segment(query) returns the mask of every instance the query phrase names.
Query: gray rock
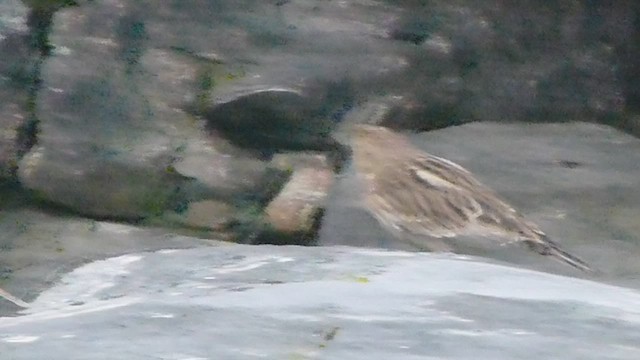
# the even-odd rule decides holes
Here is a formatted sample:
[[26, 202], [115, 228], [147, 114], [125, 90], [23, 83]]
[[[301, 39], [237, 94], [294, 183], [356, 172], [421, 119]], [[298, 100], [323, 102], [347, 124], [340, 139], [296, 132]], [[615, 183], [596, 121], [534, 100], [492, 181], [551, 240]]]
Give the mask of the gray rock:
[[[213, 246], [220, 242], [176, 235], [165, 230], [79, 218], [71, 216], [54, 216], [33, 208], [20, 205], [18, 200], [8, 209], [4, 203], [0, 213], [0, 287], [17, 297], [30, 301], [44, 289], [56, 283], [62, 275], [79, 266], [91, 261], [133, 252], [147, 251], [165, 248], [182, 248], [200, 246]], [[0, 298], [0, 314], [7, 315], [15, 311], [16, 307]]]
[[[309, 91], [308, 99], [325, 92], [320, 84], [340, 79], [357, 66], [353, 76], [364, 78], [373, 70], [380, 71], [389, 62], [387, 57], [371, 57], [369, 49], [383, 55], [388, 45], [363, 41], [377, 34], [376, 24], [385, 16], [384, 9], [367, 3], [358, 11], [351, 5], [325, 4], [312, 21], [298, 22], [309, 11], [315, 13], [309, 1], [278, 6], [271, 3], [247, 3], [244, 9], [232, 1], [206, 3], [185, 0], [178, 5], [146, 1], [134, 3], [124, 1], [96, 2], [81, 1], [80, 6], [58, 10], [49, 39], [55, 49], [42, 68], [42, 89], [38, 96], [37, 115], [41, 121], [37, 146], [22, 161], [19, 175], [22, 183], [46, 199], [91, 216], [133, 219], [152, 216], [183, 201], [200, 200], [210, 193], [241, 194], [256, 188], [264, 174], [265, 166], [253, 158], [236, 150], [220, 150], [229, 145], [208, 134], [204, 121], [196, 116], [210, 108], [265, 89], [284, 88], [303, 88]], [[314, 108], [322, 108], [316, 100]], [[194, 180], [201, 186], [191, 186]]]
[[25, 123], [26, 113], [21, 106], [21, 101], [25, 101], [25, 96], [17, 96], [13, 89], [1, 89], [3, 85], [0, 85], [0, 178], [8, 178], [12, 177], [18, 165], [20, 149], [19, 143], [20, 129]]
[[634, 22], [639, 9], [632, 1], [609, 4], [594, 2], [555, 3], [542, 5], [535, 1], [512, 3], [453, 1], [433, 1], [427, 6], [417, 0], [402, 3], [400, 15], [391, 25], [391, 38], [408, 44], [401, 51], [407, 57], [408, 68], [400, 75], [393, 74], [403, 94], [413, 99], [407, 103], [418, 105], [399, 107], [397, 116], [389, 120], [389, 125], [417, 129], [432, 129], [474, 120], [505, 121], [522, 120], [535, 121], [596, 119], [621, 126], [619, 119], [626, 117], [625, 106], [637, 108], [637, 72], [631, 60], [638, 51], [637, 40], [640, 30]]
[[[609, 120], [623, 115], [628, 82], [615, 71], [622, 50], [637, 31], [631, 21], [632, 10], [627, 2], [602, 10], [587, 4], [540, 6], [528, 1], [521, 8], [506, 4], [471, 4], [435, 1], [427, 9], [418, 2], [320, 2], [315, 1], [255, 2], [218, 1], [211, 3], [189, 0], [176, 5], [145, 1], [78, 2], [80, 6], [61, 9], [56, 13], [49, 38], [55, 51], [44, 63], [36, 114], [40, 121], [38, 145], [21, 163], [20, 181], [49, 200], [93, 216], [133, 218], [148, 217], [186, 201], [201, 200], [211, 192], [240, 194], [256, 187], [265, 171], [264, 164], [236, 149], [225, 152], [218, 147], [230, 147], [209, 131], [218, 128], [223, 136], [245, 147], [255, 147], [270, 154], [283, 148], [326, 150], [330, 130], [349, 107], [361, 100], [393, 93], [404, 97], [389, 119], [389, 126], [427, 129], [474, 120], [598, 118]], [[208, 160], [219, 172], [232, 176], [213, 178]], [[209, 141], [216, 150], [211, 152], [197, 145]], [[180, 176], [166, 176], [165, 169], [177, 169]], [[149, 207], [148, 198], [159, 199]], [[113, 196], [122, 188], [125, 195]], [[4, 156], [7, 163], [17, 158]]]
[[251, 154], [241, 150], [222, 137], [215, 134], [207, 136], [200, 136], [190, 139], [179, 152], [172, 166], [178, 174], [194, 179], [212, 192], [220, 194], [224, 193], [230, 196], [256, 189], [263, 181], [269, 165]]
[[31, 86], [31, 77], [33, 58], [28, 45], [27, 8], [18, 0], [1, 0], [0, 5], [0, 178], [11, 177], [17, 167], [21, 149], [20, 129], [27, 123], [28, 116], [26, 109], [28, 87]]
[[28, 10], [21, 1], [11, 0], [4, 0], [0, 2], [0, 32], [5, 38], [8, 33], [25, 32], [27, 29], [26, 19]]
[[188, 207], [180, 220], [176, 220], [189, 227], [209, 229], [215, 230], [224, 228], [233, 218], [236, 214], [236, 209], [233, 209], [228, 203], [214, 200], [203, 200], [188, 203]]
[[59, 284], [44, 292], [20, 316], [0, 319], [0, 351], [15, 360], [39, 358], [56, 359], [152, 358], [175, 359], [244, 359], [253, 357], [292, 359], [429, 359], [637, 359], [640, 353], [637, 343], [640, 332], [640, 295], [638, 291], [587, 281], [512, 268], [461, 257], [347, 248], [323, 248], [231, 246], [216, 248], [135, 253], [95, 262], [79, 268], [66, 275]]

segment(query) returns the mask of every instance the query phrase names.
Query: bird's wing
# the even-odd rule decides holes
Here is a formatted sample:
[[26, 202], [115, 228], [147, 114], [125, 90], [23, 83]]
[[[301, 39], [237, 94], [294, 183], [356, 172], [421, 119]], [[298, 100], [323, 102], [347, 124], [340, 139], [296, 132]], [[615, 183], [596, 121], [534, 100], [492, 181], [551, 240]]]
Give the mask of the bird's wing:
[[472, 174], [457, 164], [434, 156], [426, 155], [413, 157], [409, 160], [390, 167], [385, 175], [376, 177], [373, 185], [376, 189], [369, 194], [370, 209], [379, 221], [398, 230], [404, 230], [416, 235], [425, 235], [433, 237], [451, 237], [467, 233], [505, 234], [510, 233], [516, 234], [534, 231], [514, 209], [500, 199], [488, 188], [475, 179]]

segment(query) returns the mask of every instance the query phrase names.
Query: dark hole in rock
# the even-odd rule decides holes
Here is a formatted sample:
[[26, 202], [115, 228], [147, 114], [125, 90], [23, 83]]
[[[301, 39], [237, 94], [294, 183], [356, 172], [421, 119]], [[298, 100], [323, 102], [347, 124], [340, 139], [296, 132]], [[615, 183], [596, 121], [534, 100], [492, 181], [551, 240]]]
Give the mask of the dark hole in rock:
[[206, 129], [210, 132], [216, 132], [240, 147], [250, 150], [255, 150], [256, 155], [264, 159], [269, 159], [273, 154], [284, 151], [327, 151], [333, 167], [338, 171], [348, 156], [348, 149], [333, 138], [332, 132], [347, 112], [351, 110], [355, 101], [353, 88], [348, 80], [313, 85], [303, 93], [292, 90], [275, 89], [271, 90], [257, 91], [247, 95], [242, 95], [232, 100], [202, 111], [202, 115], [206, 118]]
[[402, 20], [400, 24], [390, 32], [391, 39], [412, 43], [418, 45], [422, 43], [441, 27], [442, 27], [443, 19], [439, 14], [436, 14], [429, 10], [424, 11], [418, 10], [416, 14], [413, 14]]
[[626, 107], [630, 110], [636, 112], [640, 112], [640, 67], [637, 60], [640, 56], [640, 2], [635, 2], [633, 9], [633, 24], [632, 33], [628, 42], [621, 44], [616, 50], [619, 62], [619, 73], [622, 77], [623, 89], [625, 96]]
[[556, 163], [557, 164], [563, 167], [567, 168], [572, 169], [583, 166], [584, 164], [580, 162], [569, 160], [557, 160]]
[[290, 3], [290, 0], [278, 0], [275, 4], [275, 6], [282, 6], [288, 3]]
[[218, 131], [225, 137], [240, 147], [259, 150], [264, 156], [269, 156], [278, 151], [285, 150], [304, 150], [308, 149], [321, 150], [326, 147], [330, 129], [322, 119], [314, 119], [309, 100], [291, 91], [264, 91], [240, 97], [235, 100], [219, 105], [205, 113], [207, 121], [207, 127], [209, 131]]
[[409, 42], [417, 45], [420, 44], [426, 39], [427, 35], [406, 31], [401, 30], [397, 30], [392, 32], [391, 37], [392, 39], [402, 41]]

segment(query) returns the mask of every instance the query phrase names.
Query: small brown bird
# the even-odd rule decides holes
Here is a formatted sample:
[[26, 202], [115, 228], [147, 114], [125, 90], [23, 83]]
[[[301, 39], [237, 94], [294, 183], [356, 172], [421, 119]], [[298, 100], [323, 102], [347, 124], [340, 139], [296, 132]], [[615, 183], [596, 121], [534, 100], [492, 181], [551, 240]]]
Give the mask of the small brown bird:
[[6, 291], [0, 288], [0, 298], [3, 298], [13, 303], [18, 306], [25, 308], [29, 307], [29, 304], [12, 295]]
[[357, 173], [364, 185], [365, 206], [380, 224], [400, 239], [407, 241], [424, 250], [437, 251], [451, 251], [449, 244], [441, 239], [462, 235], [495, 236], [506, 240], [502, 243], [521, 242], [540, 254], [554, 257], [584, 271], [591, 271], [590, 267], [582, 260], [566, 252], [553, 242], [534, 224], [528, 221], [487, 187], [474, 178], [472, 174], [459, 165], [445, 159], [431, 155], [417, 148], [404, 136], [383, 127], [370, 125], [355, 125], [353, 129], [352, 150]]

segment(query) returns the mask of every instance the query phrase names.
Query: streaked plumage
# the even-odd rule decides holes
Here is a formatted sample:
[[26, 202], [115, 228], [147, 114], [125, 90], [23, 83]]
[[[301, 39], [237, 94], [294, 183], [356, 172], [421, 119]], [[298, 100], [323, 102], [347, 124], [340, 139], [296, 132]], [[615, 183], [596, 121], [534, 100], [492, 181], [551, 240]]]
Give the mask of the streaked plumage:
[[540, 254], [552, 256], [582, 270], [591, 270], [585, 262], [561, 249], [553, 242], [534, 224], [528, 221], [487, 187], [474, 178], [472, 174], [457, 164], [442, 158], [431, 155], [417, 148], [404, 136], [383, 127], [368, 125], [356, 125], [353, 130], [352, 150], [357, 173], [363, 182], [366, 208], [381, 224], [400, 239], [411, 242], [421, 248], [433, 251], [449, 250], [447, 243], [444, 239], [461, 235], [495, 236], [504, 239], [503, 243], [522, 242]]
[[6, 291], [0, 288], [0, 298], [3, 298], [13, 303], [18, 306], [25, 308], [29, 307], [29, 304], [12, 295]]

